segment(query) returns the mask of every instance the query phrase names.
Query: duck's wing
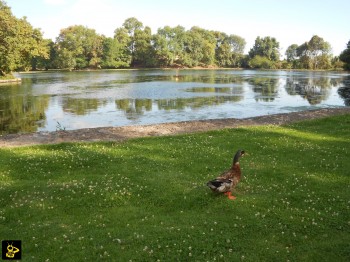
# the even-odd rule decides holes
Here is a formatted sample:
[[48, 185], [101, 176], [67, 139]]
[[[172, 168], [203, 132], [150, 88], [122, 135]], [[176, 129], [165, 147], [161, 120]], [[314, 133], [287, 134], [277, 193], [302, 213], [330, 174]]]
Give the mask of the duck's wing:
[[215, 191], [221, 192], [225, 192], [230, 190], [232, 185], [233, 181], [229, 179], [214, 179], [216, 180], [209, 181], [207, 184], [207, 186], [211, 189]]
[[232, 170], [230, 169], [224, 172], [219, 176], [215, 179], [219, 180], [223, 180], [232, 179], [233, 175]]

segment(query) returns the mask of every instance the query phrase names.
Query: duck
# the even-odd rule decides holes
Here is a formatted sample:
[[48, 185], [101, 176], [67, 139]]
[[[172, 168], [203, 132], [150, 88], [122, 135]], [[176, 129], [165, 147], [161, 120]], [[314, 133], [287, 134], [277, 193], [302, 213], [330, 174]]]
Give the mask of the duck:
[[233, 158], [233, 162], [231, 168], [224, 172], [219, 176], [215, 179], [208, 182], [207, 181], [207, 186], [214, 192], [223, 193], [231, 200], [235, 200], [237, 196], [233, 196], [231, 191], [236, 187], [239, 182], [241, 178], [241, 170], [239, 162], [239, 160], [244, 154], [245, 156], [245, 151], [240, 149], [236, 153]]

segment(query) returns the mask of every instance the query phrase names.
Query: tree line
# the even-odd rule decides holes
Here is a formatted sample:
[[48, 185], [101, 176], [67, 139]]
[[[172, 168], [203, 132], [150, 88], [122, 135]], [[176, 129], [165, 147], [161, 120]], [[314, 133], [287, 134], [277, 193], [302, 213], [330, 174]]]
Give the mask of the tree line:
[[4, 1], [0, 0], [0, 75], [5, 76], [16, 70], [81, 69], [97, 69], [101, 68], [112, 69], [120, 68], [185, 67], [217, 67], [240, 68], [281, 69], [326, 69], [341, 68], [350, 69], [350, 40], [346, 48], [339, 57], [332, 57], [330, 44], [316, 34], [307, 42], [300, 45], [294, 44], [288, 47], [285, 53], [286, 59], [280, 60], [281, 56], [279, 42], [273, 37], [257, 37], [254, 44], [248, 54], [244, 54], [246, 43], [245, 39], [237, 35], [229, 35], [223, 32], [208, 30], [198, 27], [193, 27], [187, 31], [183, 26], [171, 27], [167, 26], [158, 29], [156, 34], [152, 34], [150, 27], [146, 26], [134, 17], [126, 19], [122, 26], [114, 30], [114, 37], [108, 37], [99, 34], [93, 29], [80, 25], [76, 25], [62, 29], [55, 41], [44, 39], [40, 30], [33, 28], [25, 18], [16, 18], [12, 13], [10, 8]]

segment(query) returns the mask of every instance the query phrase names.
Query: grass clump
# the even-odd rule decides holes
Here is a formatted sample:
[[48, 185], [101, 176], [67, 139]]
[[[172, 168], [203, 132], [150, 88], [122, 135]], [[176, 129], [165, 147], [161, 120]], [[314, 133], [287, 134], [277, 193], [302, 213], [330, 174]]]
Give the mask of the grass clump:
[[[187, 135], [137, 139], [121, 143], [79, 143], [0, 149], [0, 235], [2, 239], [22, 239], [22, 261], [100, 261], [215, 261], [350, 261], [350, 210], [349, 188], [350, 115], [345, 115], [282, 126], [269, 126], [232, 129]], [[230, 166], [233, 155], [239, 147], [244, 149], [250, 154], [240, 160], [244, 178], [236, 189], [237, 200], [231, 201], [224, 196], [214, 194], [204, 185], [208, 180], [214, 178]]]

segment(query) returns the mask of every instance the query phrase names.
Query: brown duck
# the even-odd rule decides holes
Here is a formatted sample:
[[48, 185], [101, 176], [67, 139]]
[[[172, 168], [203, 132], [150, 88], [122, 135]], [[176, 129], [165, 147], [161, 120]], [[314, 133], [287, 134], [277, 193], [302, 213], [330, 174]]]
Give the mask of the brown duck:
[[244, 155], [246, 151], [242, 150], [238, 150], [235, 155], [233, 159], [233, 163], [230, 169], [222, 173], [220, 176], [213, 180], [208, 182], [207, 185], [212, 191], [216, 192], [223, 193], [228, 196], [228, 198], [232, 200], [236, 199], [236, 197], [231, 195], [231, 191], [236, 187], [241, 178], [241, 171], [239, 161], [240, 157]]

